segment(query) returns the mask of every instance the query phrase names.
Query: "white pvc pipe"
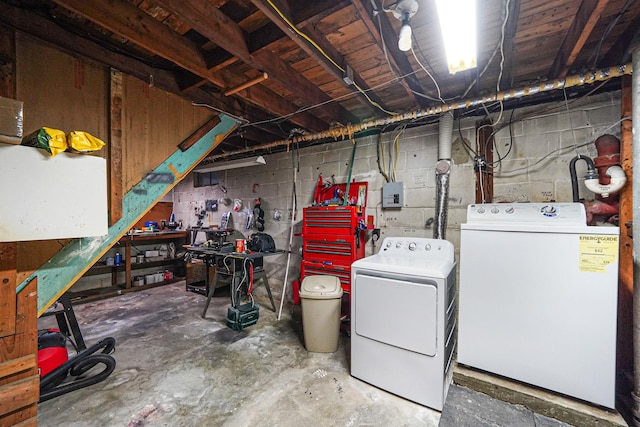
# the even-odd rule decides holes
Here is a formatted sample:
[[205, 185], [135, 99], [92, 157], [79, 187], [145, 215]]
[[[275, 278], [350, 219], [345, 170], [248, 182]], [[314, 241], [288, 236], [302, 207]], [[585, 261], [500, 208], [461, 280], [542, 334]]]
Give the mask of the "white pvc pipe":
[[600, 195], [605, 198], [611, 194], [620, 191], [627, 181], [626, 175], [620, 166], [615, 165], [610, 167], [606, 171], [606, 175], [610, 177], [610, 183], [606, 185], [600, 184], [599, 180], [598, 178], [590, 179], [586, 179], [584, 181], [586, 188], [595, 193]]
[[[297, 169], [297, 165], [294, 159], [293, 176], [292, 205], [292, 217], [291, 222], [289, 244], [286, 268], [279, 310], [277, 318], [278, 322], [280, 320], [287, 288], [290, 262], [292, 250], [292, 242], [293, 238], [297, 206], [296, 205], [296, 191]], [[295, 154], [293, 151], [292, 154], [295, 160]]]

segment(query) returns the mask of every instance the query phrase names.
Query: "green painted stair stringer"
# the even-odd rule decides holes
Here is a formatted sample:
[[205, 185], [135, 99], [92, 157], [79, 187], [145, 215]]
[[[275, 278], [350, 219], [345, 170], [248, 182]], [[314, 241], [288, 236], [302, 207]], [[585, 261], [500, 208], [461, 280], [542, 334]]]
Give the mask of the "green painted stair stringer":
[[36, 276], [38, 280], [38, 315], [40, 315], [69, 288], [123, 236], [144, 214], [152, 206], [166, 194], [180, 181], [175, 179], [184, 176], [208, 154], [219, 140], [223, 138], [237, 126], [237, 122], [225, 115], [220, 115], [221, 122], [185, 151], [177, 150], [161, 164], [150, 173], [153, 174], [170, 174], [174, 178], [168, 182], [156, 182], [159, 180], [148, 180], [144, 178], [123, 196], [123, 210], [121, 219], [110, 227], [107, 235], [75, 239], [70, 242], [17, 287], [16, 293], [21, 292]]

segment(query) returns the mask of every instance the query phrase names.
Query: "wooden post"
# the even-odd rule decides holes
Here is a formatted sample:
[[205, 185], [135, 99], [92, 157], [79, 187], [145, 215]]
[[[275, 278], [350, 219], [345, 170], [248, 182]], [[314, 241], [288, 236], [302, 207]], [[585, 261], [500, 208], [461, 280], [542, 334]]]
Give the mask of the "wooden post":
[[[627, 181], [620, 194], [619, 217], [620, 235], [618, 306], [617, 364], [617, 372], [629, 371], [633, 370], [633, 243], [632, 239], [633, 201], [633, 165], [632, 132], [632, 120], [624, 120], [621, 125], [621, 166], [627, 177]], [[621, 117], [632, 117], [632, 76], [624, 76], [622, 80], [621, 107]], [[630, 390], [630, 385], [618, 384], [618, 390], [622, 391], [626, 389]]]
[[123, 93], [122, 78], [122, 73], [115, 70], [111, 70], [110, 87], [110, 134], [108, 150], [109, 197], [109, 226], [113, 225], [122, 218], [123, 179], [122, 166], [122, 142], [123, 138], [122, 123]]
[[493, 175], [487, 167], [493, 163], [493, 127], [489, 121], [484, 121], [476, 124], [476, 132], [477, 136], [476, 147], [476, 151], [478, 158], [484, 158], [481, 169], [476, 161], [476, 192], [475, 203], [490, 203], [493, 199]]
[[[16, 295], [18, 256], [18, 244], [14, 242], [0, 242], [0, 425], [35, 425], [37, 421], [37, 403], [39, 399], [39, 379], [37, 365], [37, 279], [32, 280], [20, 293]], [[0, 25], [0, 96], [16, 99], [16, 45], [15, 32]]]

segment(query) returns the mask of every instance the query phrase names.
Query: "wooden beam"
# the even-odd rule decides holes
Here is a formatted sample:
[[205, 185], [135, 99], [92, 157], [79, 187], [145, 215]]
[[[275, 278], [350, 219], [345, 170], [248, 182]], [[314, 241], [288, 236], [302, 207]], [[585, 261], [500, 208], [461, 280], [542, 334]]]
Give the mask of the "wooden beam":
[[[0, 21], [17, 30], [76, 55], [82, 55], [106, 66], [114, 68], [147, 82], [152, 75], [155, 87], [176, 94], [190, 101], [209, 105], [217, 109], [233, 115], [243, 117], [251, 121], [262, 121], [267, 120], [263, 112], [242, 105], [234, 98], [225, 97], [221, 94], [216, 94], [196, 88], [188, 91], [182, 91], [174, 73], [154, 68], [126, 56], [115, 53], [98, 44], [76, 36], [64, 30], [54, 23], [40, 16], [0, 2]], [[281, 108], [267, 109], [277, 115], [282, 116], [296, 112], [299, 107], [270, 91], [259, 93], [253, 90], [252, 99], [245, 100], [252, 104], [261, 106], [268, 105], [272, 102]], [[290, 119], [292, 123], [310, 130], [319, 131], [327, 128], [327, 123], [308, 113], [300, 113]], [[261, 96], [267, 97], [256, 102], [256, 98]], [[256, 117], [253, 113], [260, 113]]]
[[551, 79], [561, 79], [565, 77], [575, 61], [600, 17], [609, 0], [583, 0], [565, 37], [559, 49], [553, 64], [546, 76]]
[[[174, 15], [188, 23], [195, 30], [244, 62], [254, 68], [269, 74], [270, 79], [294, 94], [303, 94], [310, 104], [319, 104], [332, 100], [329, 96], [292, 67], [282, 60], [270, 50], [264, 50], [247, 58], [248, 47], [245, 40], [240, 38], [230, 41], [223, 37], [216, 29], [222, 25], [233, 27], [235, 33], [244, 31], [237, 24], [228, 18], [209, 2], [173, 0], [155, 0], [159, 5], [167, 10], [171, 10]], [[332, 120], [356, 122], [357, 118], [335, 102], [329, 102], [315, 111], [325, 111]]]
[[638, 33], [640, 33], [640, 13], [638, 13], [636, 17], [631, 21], [613, 44], [602, 60], [598, 61], [597, 65], [606, 67], [624, 64], [624, 61], [629, 61], [630, 55], [629, 48], [632, 42]]
[[[372, 4], [369, 0], [353, 0], [352, 2], [362, 20], [378, 44], [380, 49], [384, 49], [382, 45], [382, 37], [384, 37], [384, 43], [389, 54], [389, 60], [398, 75], [403, 76], [408, 86], [406, 94], [415, 99], [417, 104], [424, 108], [429, 105], [428, 101], [424, 98], [415, 94], [414, 92], [425, 94], [425, 90], [415, 76], [414, 71], [405, 53], [399, 50], [395, 31], [392, 26], [386, 14], [381, 12], [374, 18], [374, 12]], [[380, 24], [382, 27], [382, 36], [377, 25], [376, 19], [380, 19]]]
[[[15, 290], [17, 282], [17, 242], [0, 243], [0, 338], [16, 334], [16, 316], [17, 312]], [[0, 65], [0, 96], [15, 99], [16, 95], [16, 59], [15, 30], [0, 27], [0, 56], [1, 60]], [[0, 362], [5, 361], [0, 357]]]
[[219, 116], [215, 116], [212, 118], [198, 129], [192, 134], [178, 145], [179, 149], [184, 152], [196, 143], [205, 135], [216, 126], [220, 123], [221, 120]]
[[[316, 46], [312, 45], [307, 39], [300, 35], [290, 27], [288, 23], [268, 4], [263, 0], [251, 0], [254, 5], [260, 10], [300, 47], [311, 57], [320, 64], [323, 69], [343, 85], [347, 87], [351, 87], [351, 83], [345, 82], [344, 77], [349, 66], [345, 59], [313, 25], [306, 25], [298, 30], [302, 32], [314, 42]], [[363, 105], [374, 115], [380, 117], [385, 115], [377, 108], [374, 108], [366, 97], [360, 92], [358, 97]], [[358, 73], [353, 72], [353, 82], [365, 92], [370, 88], [368, 86]], [[282, 0], [271, 0], [285, 16], [288, 21], [292, 23], [293, 18], [285, 13]], [[384, 104], [372, 91], [368, 95], [372, 100], [385, 109]]]
[[98, 25], [120, 36], [128, 39], [132, 42], [192, 72], [208, 79], [214, 84], [221, 85], [208, 71], [203, 52], [195, 43], [191, 42], [140, 9], [125, 0], [113, 0], [106, 2], [98, 0], [54, 0], [54, 2], [80, 15]]
[[0, 337], [4, 337], [16, 334], [15, 326], [16, 318], [16, 304], [15, 291], [17, 280], [17, 243], [13, 242], [7, 243], [0, 243], [0, 307], [2, 308], [0, 316]]
[[[478, 140], [476, 144], [476, 152], [478, 156], [484, 156], [484, 165], [493, 164], [493, 148], [494, 144], [493, 129], [491, 122], [486, 120], [481, 122], [476, 123], [476, 131], [478, 135]], [[486, 166], [481, 169], [476, 169], [475, 203], [491, 203], [493, 199], [493, 175]]]
[[[503, 50], [508, 59], [505, 62], [501, 82], [499, 82], [501, 88], [512, 88], [513, 86], [515, 56], [513, 51], [514, 49], [514, 43], [519, 19], [520, 7], [520, 0], [511, 0], [509, 7], [509, 17], [505, 29], [504, 45]], [[506, 82], [506, 84], [502, 84], [502, 80]]]
[[123, 178], [122, 151], [123, 147], [122, 129], [123, 115], [122, 111], [123, 105], [123, 96], [122, 73], [116, 70], [111, 70], [110, 76], [110, 135], [108, 149], [109, 203], [109, 224], [110, 226], [117, 222], [122, 216]]
[[[632, 120], [626, 120], [621, 123], [620, 156], [622, 168], [628, 178], [620, 194], [619, 215], [620, 237], [618, 305], [617, 368], [617, 372], [630, 372], [633, 367], [633, 291], [634, 287], [633, 278], [633, 241], [631, 237], [633, 216], [633, 180], [630, 179], [633, 175]], [[632, 117], [632, 76], [623, 76], [622, 80], [621, 101], [621, 117]], [[618, 390], [622, 391], [630, 387], [618, 383]]]

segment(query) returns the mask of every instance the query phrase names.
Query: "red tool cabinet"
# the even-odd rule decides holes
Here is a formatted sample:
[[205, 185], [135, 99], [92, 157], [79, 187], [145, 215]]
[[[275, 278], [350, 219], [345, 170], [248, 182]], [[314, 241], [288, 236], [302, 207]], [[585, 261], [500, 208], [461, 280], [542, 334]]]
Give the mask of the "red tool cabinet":
[[333, 275], [339, 278], [344, 292], [350, 293], [351, 287], [351, 264], [356, 260], [364, 257], [365, 251], [365, 231], [363, 227], [364, 206], [318, 206], [303, 208], [303, 256], [301, 270], [301, 281], [307, 275]]

